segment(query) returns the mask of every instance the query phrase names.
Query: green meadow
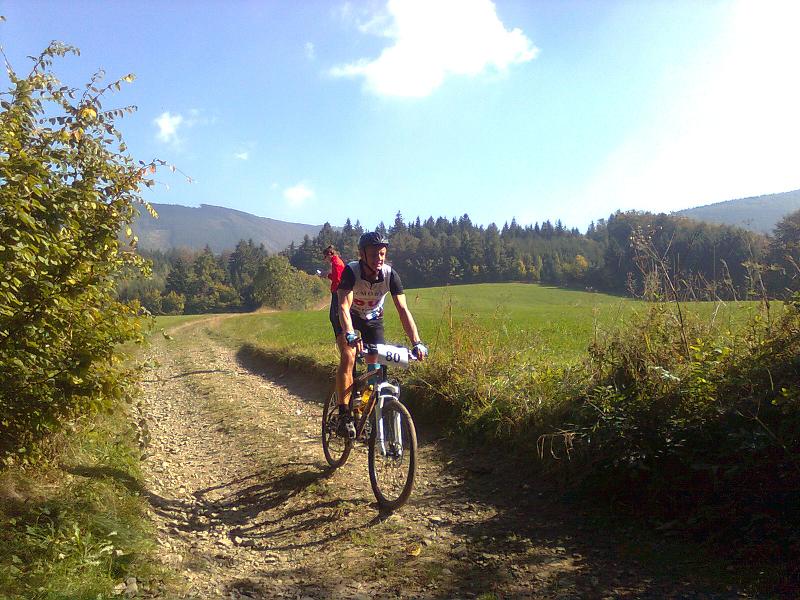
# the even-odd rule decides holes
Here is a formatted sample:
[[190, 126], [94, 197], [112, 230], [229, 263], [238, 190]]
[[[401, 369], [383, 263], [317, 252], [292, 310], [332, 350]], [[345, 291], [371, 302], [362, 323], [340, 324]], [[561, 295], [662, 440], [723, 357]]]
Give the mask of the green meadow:
[[[434, 352], [447, 351], [452, 324], [474, 325], [476, 331], [490, 332], [498, 338], [491, 340], [492, 344], [500, 343], [534, 359], [562, 365], [582, 360], [592, 340], [625, 325], [627, 317], [636, 311], [645, 310], [646, 304], [636, 300], [599, 293], [562, 289], [531, 284], [500, 283], [438, 287], [407, 290], [406, 297], [423, 339]], [[224, 341], [232, 345], [252, 344], [268, 350], [285, 352], [290, 355], [310, 358], [316, 363], [333, 364], [337, 358], [327, 307], [317, 310], [250, 313], [224, 320], [217, 328]], [[755, 308], [755, 302], [725, 304], [698, 302], [684, 305], [683, 309], [713, 319], [724, 330], [745, 319]], [[387, 341], [403, 344], [407, 342], [391, 300], [387, 298], [385, 312]], [[172, 325], [174, 321], [158, 318], [158, 328]]]

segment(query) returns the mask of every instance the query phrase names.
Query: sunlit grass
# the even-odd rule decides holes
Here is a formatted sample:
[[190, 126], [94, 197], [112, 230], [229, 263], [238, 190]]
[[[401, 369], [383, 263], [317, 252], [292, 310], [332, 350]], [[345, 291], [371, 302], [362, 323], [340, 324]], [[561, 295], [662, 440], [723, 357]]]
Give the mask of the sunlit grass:
[[[623, 323], [626, 316], [646, 305], [639, 301], [611, 295], [525, 284], [479, 284], [406, 290], [407, 300], [424, 341], [435, 351], [448, 351], [451, 325], [466, 321], [474, 321], [503, 337], [508, 345], [539, 361], [543, 360], [556, 364], [572, 363], [582, 359], [595, 335], [600, 335]], [[326, 308], [314, 311], [290, 311], [246, 314], [224, 321], [220, 326], [220, 334], [232, 345], [253, 344], [268, 350], [279, 350], [293, 355], [307, 357], [322, 364], [332, 364], [338, 359]], [[755, 309], [755, 302], [725, 304], [709, 303], [693, 303], [685, 305], [685, 309], [716, 319], [721, 328], [733, 327]], [[388, 297], [385, 313], [387, 341], [405, 344], [407, 340], [391, 301]]]

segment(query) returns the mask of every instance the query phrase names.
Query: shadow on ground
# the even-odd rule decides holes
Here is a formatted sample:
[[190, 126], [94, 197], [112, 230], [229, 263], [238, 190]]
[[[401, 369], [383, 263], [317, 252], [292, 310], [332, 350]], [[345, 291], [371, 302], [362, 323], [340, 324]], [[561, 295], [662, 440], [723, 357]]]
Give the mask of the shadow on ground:
[[297, 358], [287, 359], [284, 354], [263, 349], [251, 344], [245, 344], [240, 347], [235, 356], [238, 364], [251, 373], [284, 387], [294, 395], [316, 402], [322, 405], [330, 393], [333, 372], [323, 368], [309, 359]]

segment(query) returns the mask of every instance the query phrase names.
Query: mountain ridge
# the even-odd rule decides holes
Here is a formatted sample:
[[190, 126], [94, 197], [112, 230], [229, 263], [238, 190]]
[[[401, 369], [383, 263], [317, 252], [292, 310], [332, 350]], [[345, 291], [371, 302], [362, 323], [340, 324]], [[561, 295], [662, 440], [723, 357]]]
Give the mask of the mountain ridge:
[[[283, 221], [211, 204], [202, 204], [198, 207], [170, 204], [151, 203], [160, 218], [154, 219], [144, 210], [132, 225], [133, 233], [139, 237], [138, 247], [145, 250], [164, 250], [181, 247], [201, 249], [208, 245], [215, 253], [234, 249], [238, 241], [251, 239], [257, 244], [262, 244], [269, 252], [280, 252], [292, 243], [299, 244], [306, 235], [314, 238], [323, 226]], [[675, 211], [671, 214], [711, 223], [736, 226], [763, 234], [771, 234], [776, 224], [787, 215], [800, 209], [800, 189], [791, 191], [729, 200]]]
[[765, 234], [771, 234], [776, 224], [785, 216], [800, 209], [800, 189], [790, 191], [743, 198], [724, 201], [677, 211], [673, 214], [711, 223], [737, 226], [752, 231]]
[[262, 244], [269, 252], [281, 252], [293, 242], [300, 243], [306, 234], [313, 238], [323, 226], [282, 221], [212, 204], [200, 204], [199, 208], [174, 204], [150, 203], [159, 215], [156, 220], [143, 210], [132, 225], [133, 233], [139, 237], [138, 247], [144, 250], [164, 250], [181, 247], [193, 249], [201, 249], [208, 245], [216, 253], [233, 249], [239, 241], [251, 239], [257, 244]]

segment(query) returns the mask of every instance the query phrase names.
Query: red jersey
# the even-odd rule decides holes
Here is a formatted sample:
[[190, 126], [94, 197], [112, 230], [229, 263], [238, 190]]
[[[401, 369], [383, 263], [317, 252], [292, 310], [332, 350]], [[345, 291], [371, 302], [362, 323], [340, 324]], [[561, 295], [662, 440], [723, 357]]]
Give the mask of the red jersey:
[[331, 261], [331, 271], [326, 275], [331, 281], [331, 286], [330, 291], [335, 292], [339, 286], [345, 265], [340, 257], [333, 254], [330, 259]]

